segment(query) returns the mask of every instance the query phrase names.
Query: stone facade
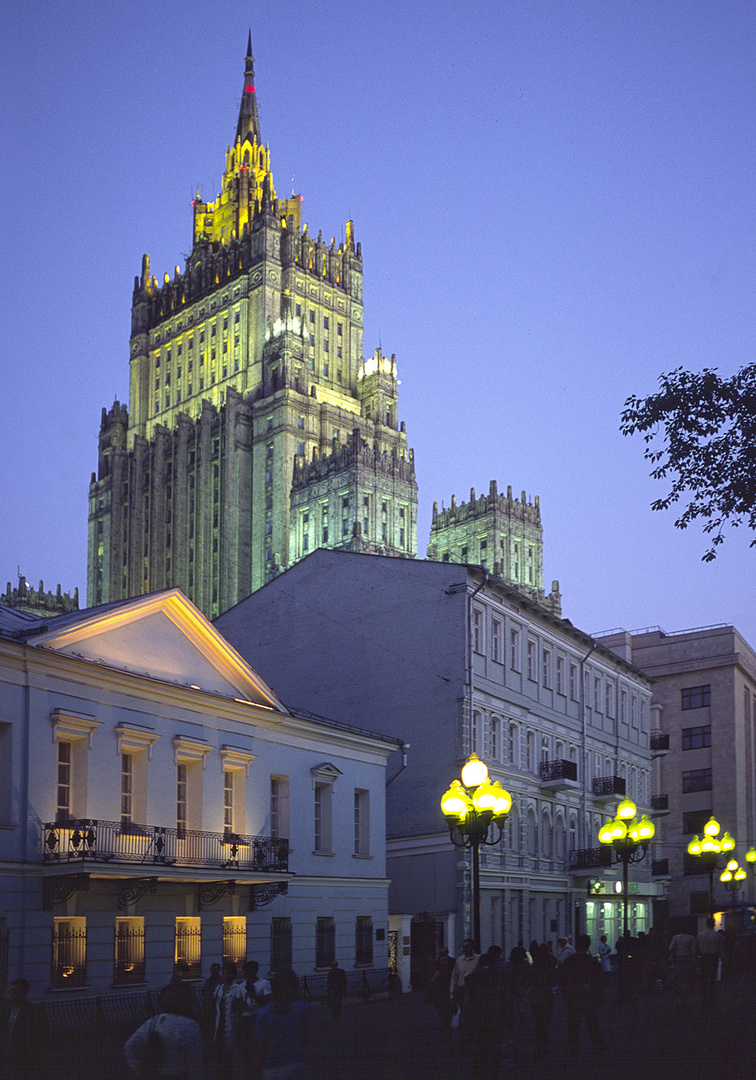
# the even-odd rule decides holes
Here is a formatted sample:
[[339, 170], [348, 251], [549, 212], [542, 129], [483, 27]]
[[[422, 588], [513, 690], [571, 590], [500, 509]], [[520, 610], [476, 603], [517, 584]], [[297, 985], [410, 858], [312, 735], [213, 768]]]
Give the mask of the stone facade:
[[[444, 562], [390, 559], [351, 552], [317, 550], [215, 622], [242, 655], [255, 656], [261, 674], [294, 704], [388, 733], [400, 732], [410, 745], [406, 769], [395, 754], [387, 796], [387, 837], [391, 919], [401, 938], [414, 940], [402, 981], [421, 982], [427, 924], [433, 925], [454, 951], [469, 930], [470, 864], [467, 853], [453, 848], [438, 804], [468, 753], [476, 751], [515, 799], [503, 841], [483, 853], [481, 873], [483, 946], [552, 939], [581, 930], [619, 936], [621, 906], [614, 890], [618, 870], [603, 868], [596, 854], [598, 830], [626, 791], [644, 812], [650, 812], [652, 757], [649, 745], [649, 680], [632, 666], [501, 579], [476, 567]], [[631, 929], [648, 929], [658, 888], [651, 880], [651, 855], [632, 869]], [[593, 893], [587, 896], [586, 879], [593, 880]]]
[[[320, 515], [327, 500], [347, 497], [338, 484], [325, 496], [322, 484], [306, 493], [305, 466], [339, 454], [355, 430], [386, 466], [361, 472], [361, 486], [349, 491], [349, 537], [392, 555], [416, 556], [416, 491], [413, 459], [399, 415], [395, 357], [363, 357], [363, 258], [350, 220], [342, 244], [313, 237], [301, 219], [301, 198], [276, 198], [267, 146], [261, 142], [250, 45], [235, 141], [227, 152], [221, 194], [210, 204], [194, 199], [193, 246], [184, 266], [158, 284], [146, 254], [133, 293], [129, 407], [117, 402], [101, 416], [98, 469], [90, 485], [88, 600], [93, 605], [177, 585], [210, 617], [227, 609], [293, 562], [290, 537], [301, 535], [301, 513]], [[319, 530], [319, 545], [343, 544], [342, 501], [336, 527]], [[291, 513], [292, 478], [297, 474], [297, 520]], [[397, 523], [401, 509], [405, 513], [404, 544]], [[388, 503], [386, 540], [381, 506]], [[364, 500], [372, 501], [371, 513], [363, 514]]]
[[511, 485], [507, 489], [507, 496], [499, 495], [496, 481], [491, 481], [488, 495], [477, 496], [472, 488], [469, 502], [457, 503], [456, 495], [452, 495], [450, 508], [440, 510], [434, 502], [430, 539], [426, 554], [429, 559], [448, 562], [477, 563], [515, 586], [526, 595], [548, 608], [554, 614], [561, 615], [561, 600], [558, 581], [552, 582], [552, 592], [546, 595], [543, 586], [543, 538], [538, 495], [531, 503], [523, 490], [520, 499], [513, 498]]
[[73, 594], [63, 593], [59, 583], [55, 593], [44, 589], [44, 582], [40, 580], [38, 590], [31, 587], [24, 576], [20, 574], [18, 584], [14, 589], [8, 581], [6, 592], [0, 595], [0, 605], [41, 616], [51, 616], [78, 610], [79, 606], [78, 587]]
[[[634, 632], [617, 631], [598, 639], [651, 678], [657, 764], [654, 795], [659, 841], [656, 846], [659, 876], [668, 891], [669, 914], [673, 919], [692, 918], [702, 926], [709, 907], [709, 875], [693, 872], [697, 869], [686, 853], [688, 843], [712, 814], [738, 842], [734, 855], [745, 866], [745, 851], [756, 842], [756, 654], [733, 626], [722, 625], [667, 634], [659, 628]], [[720, 911], [732, 904], [731, 894], [720, 884], [715, 873], [715, 905]], [[756, 895], [751, 874], [737, 900], [753, 903]]]

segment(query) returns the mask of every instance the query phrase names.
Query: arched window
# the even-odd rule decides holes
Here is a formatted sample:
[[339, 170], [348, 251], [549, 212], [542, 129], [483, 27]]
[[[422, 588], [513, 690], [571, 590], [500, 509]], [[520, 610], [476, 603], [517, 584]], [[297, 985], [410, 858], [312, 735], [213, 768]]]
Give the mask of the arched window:
[[541, 838], [541, 852], [544, 858], [550, 858], [552, 854], [552, 832], [550, 816], [547, 810], [544, 810], [542, 815]]
[[514, 852], [519, 852], [520, 848], [520, 835], [519, 812], [516, 804], [514, 804], [508, 816], [508, 834], [507, 843], [510, 849]]
[[501, 760], [502, 753], [501, 742], [501, 733], [502, 727], [500, 717], [492, 716], [490, 720], [490, 754], [492, 761], [497, 762]]
[[473, 714], [473, 718], [471, 734], [471, 751], [482, 756], [483, 754], [482, 748], [480, 744], [481, 724], [481, 716], [480, 712], [476, 711]]
[[538, 840], [537, 821], [535, 812], [532, 807], [528, 809], [527, 820], [527, 843], [528, 855], [537, 856], [538, 852]]
[[554, 830], [554, 853], [557, 859], [564, 859], [565, 855], [566, 835], [565, 823], [563, 815], [561, 813], [557, 815]]

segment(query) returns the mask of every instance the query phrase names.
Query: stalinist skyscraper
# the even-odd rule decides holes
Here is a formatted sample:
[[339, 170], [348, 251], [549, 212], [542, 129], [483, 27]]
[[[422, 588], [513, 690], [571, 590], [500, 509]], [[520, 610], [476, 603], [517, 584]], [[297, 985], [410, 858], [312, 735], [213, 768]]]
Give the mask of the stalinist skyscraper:
[[411, 557], [416, 556], [417, 498], [413, 459], [398, 412], [398, 381], [394, 356], [363, 355], [363, 264], [352, 221], [347, 222], [344, 244], [313, 235], [301, 220], [301, 197], [279, 198], [274, 188], [269, 147], [261, 138], [250, 35], [238, 120], [232, 145], [226, 151], [221, 194], [213, 202], [193, 201], [193, 247], [184, 265], [158, 283], [146, 254], [133, 293], [128, 407], [117, 402], [101, 416], [98, 469], [90, 486], [88, 604], [96, 605], [173, 586], [181, 588], [210, 618], [224, 611], [316, 547], [327, 547]]

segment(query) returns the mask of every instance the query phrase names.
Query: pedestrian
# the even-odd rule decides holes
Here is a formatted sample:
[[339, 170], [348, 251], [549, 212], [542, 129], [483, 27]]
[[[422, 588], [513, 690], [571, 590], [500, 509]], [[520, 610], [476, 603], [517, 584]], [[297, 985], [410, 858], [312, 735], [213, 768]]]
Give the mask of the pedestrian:
[[556, 962], [558, 966], [562, 965], [569, 955], [575, 955], [575, 948], [571, 945], [566, 937], [559, 937], [557, 941], [557, 949]]
[[300, 1000], [299, 980], [291, 969], [281, 969], [271, 978], [272, 1002], [262, 1007], [257, 1013], [255, 1019], [254, 1052], [256, 1061], [260, 1069], [260, 1080], [304, 1080], [305, 1074], [303, 1052], [309, 1038], [310, 1004]]
[[597, 951], [603, 974], [612, 974], [611, 955], [612, 951], [611, 947], [608, 943], [606, 934], [601, 936]]
[[124, 1055], [131, 1070], [142, 1080], [202, 1080], [203, 1071], [202, 1036], [198, 1022], [174, 1010], [180, 1003], [177, 995], [161, 995], [161, 1012], [144, 1023], [133, 1033], [124, 1046]]
[[212, 1048], [213, 1054], [221, 1080], [231, 1080], [236, 1046], [236, 1032], [235, 1027], [237, 1016], [232, 1007], [235, 996], [233, 990], [237, 975], [236, 963], [226, 963], [222, 980], [217, 986], [214, 994], [215, 1008], [216, 1009]]
[[181, 1015], [196, 1021], [200, 1021], [200, 1011], [199, 1002], [194, 988], [184, 981], [188, 971], [186, 965], [177, 965], [169, 984], [161, 990], [158, 1003], [160, 1011], [173, 1014]]
[[603, 1049], [603, 1042], [598, 1019], [598, 1010], [601, 997], [602, 976], [600, 962], [589, 953], [591, 938], [586, 934], [581, 934], [578, 939], [576, 951], [565, 959], [558, 969], [557, 977], [567, 1005], [568, 1053], [570, 1057], [577, 1058], [579, 1048], [579, 1032], [581, 1020], [585, 1022], [595, 1056]]
[[20, 976], [11, 982], [0, 1015], [0, 1069], [6, 1070], [1, 1074], [9, 1080], [39, 1080], [42, 1072], [46, 1027], [45, 1015], [43, 1006], [28, 1001], [29, 981]]
[[502, 958], [500, 946], [491, 945], [486, 954], [481, 956], [477, 968], [467, 976], [465, 984], [467, 993], [466, 997], [465, 1032], [473, 1049], [473, 1061], [476, 1075], [482, 1078], [497, 1077], [499, 1072], [503, 1031], [509, 1024], [513, 991], [513, 969], [511, 964]]
[[208, 1044], [212, 1044], [215, 1027], [216, 1015], [216, 1004], [213, 996], [217, 987], [222, 981], [221, 966], [218, 962], [211, 964], [210, 974], [203, 984], [201, 991], [201, 1025], [204, 1036]]
[[272, 990], [270, 982], [259, 976], [259, 963], [253, 959], [244, 963], [244, 980], [233, 984], [228, 994], [232, 1013], [233, 1041], [241, 1072], [249, 1072], [253, 1055], [253, 1039], [255, 1015], [260, 1008], [271, 1001]]
[[530, 972], [530, 958], [521, 941], [510, 952], [509, 961], [512, 966], [513, 988], [516, 1012], [520, 1021], [526, 1014], [525, 1003]]
[[530, 973], [529, 1004], [535, 1021], [534, 1040], [534, 1056], [537, 1061], [546, 1057], [549, 1041], [549, 1030], [554, 1004], [554, 988], [556, 977], [557, 965], [550, 948], [546, 943], [531, 949], [532, 965]]
[[450, 998], [450, 985], [452, 973], [455, 965], [455, 958], [450, 956], [447, 946], [440, 946], [432, 974], [425, 991], [424, 1002], [433, 1006], [436, 1010], [442, 1032], [444, 1036], [449, 1032], [451, 1017], [455, 1007]]
[[702, 980], [702, 997], [705, 1005], [712, 1005], [714, 1001], [719, 967], [723, 949], [723, 938], [715, 929], [715, 921], [713, 917], [708, 917], [706, 921], [706, 929], [700, 932], [697, 937], [697, 948]]
[[697, 940], [692, 934], [684, 933], [677, 933], [671, 940], [668, 953], [668, 959], [672, 966], [673, 986], [675, 992], [686, 997], [693, 987], [697, 954]]
[[332, 959], [327, 977], [327, 1003], [334, 1019], [339, 1019], [342, 1011], [343, 1001], [347, 991], [347, 979], [346, 972], [339, 967], [337, 959]]
[[480, 956], [474, 950], [474, 942], [468, 938], [463, 941], [463, 953], [456, 959], [450, 981], [450, 998], [454, 1003], [464, 1019], [465, 1003], [465, 985], [467, 977], [475, 971], [480, 960]]

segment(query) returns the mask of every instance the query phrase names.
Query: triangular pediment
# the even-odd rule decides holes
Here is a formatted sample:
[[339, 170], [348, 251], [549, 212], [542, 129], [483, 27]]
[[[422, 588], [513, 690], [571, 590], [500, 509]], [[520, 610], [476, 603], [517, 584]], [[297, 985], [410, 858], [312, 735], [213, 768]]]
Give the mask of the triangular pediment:
[[283, 712], [288, 712], [273, 692], [193, 604], [177, 589], [131, 600], [102, 610], [83, 611], [80, 618], [35, 637], [30, 644], [92, 661], [108, 667], [224, 696], [247, 701]]

